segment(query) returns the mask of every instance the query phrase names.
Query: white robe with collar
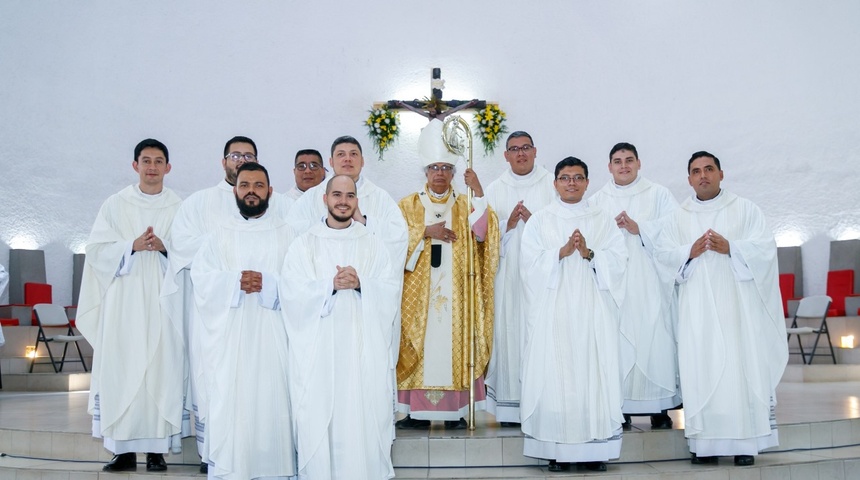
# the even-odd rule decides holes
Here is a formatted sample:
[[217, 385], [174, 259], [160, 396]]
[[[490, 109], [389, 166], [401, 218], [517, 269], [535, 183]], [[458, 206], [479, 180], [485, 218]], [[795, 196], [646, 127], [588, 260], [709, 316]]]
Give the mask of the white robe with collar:
[[484, 198], [496, 213], [502, 233], [499, 264], [495, 279], [493, 348], [486, 377], [487, 397], [487, 409], [501, 422], [520, 422], [520, 400], [521, 394], [520, 371], [525, 324], [523, 306], [523, 291], [519, 271], [520, 243], [527, 223], [520, 220], [514, 229], [507, 231], [507, 221], [518, 202], [523, 201], [524, 206], [534, 213], [551, 203], [558, 196], [553, 185], [553, 174], [541, 166], [535, 165], [531, 173], [522, 176], [514, 174], [509, 168], [486, 188]]
[[[557, 200], [533, 215], [523, 233], [520, 267], [526, 298], [526, 333], [523, 356], [521, 417], [523, 431], [526, 435], [524, 452], [528, 456], [578, 462], [607, 460], [620, 455], [620, 433], [623, 420], [619, 355], [618, 305], [623, 302], [622, 277], [627, 257], [623, 239], [611, 217], [600, 209], [581, 204], [569, 205]], [[585, 238], [587, 246], [595, 252], [594, 261], [588, 262], [578, 252], [559, 260], [559, 251], [577, 227]]]
[[[283, 477], [296, 475], [289, 387], [288, 341], [279, 299], [279, 271], [294, 234], [281, 218], [268, 212], [261, 218], [247, 220], [236, 213], [213, 230], [194, 258], [191, 273], [201, 329], [197, 334], [207, 354], [206, 362], [202, 367], [208, 395], [207, 403], [206, 434], [210, 475], [218, 478], [241, 480], [262, 477]], [[239, 289], [242, 270], [263, 272], [263, 291], [249, 294]]]
[[[661, 281], [650, 253], [645, 248], [639, 235], [633, 235], [625, 229], [619, 229], [624, 239], [629, 254], [624, 278], [625, 300], [621, 307], [621, 363], [623, 379], [624, 413], [632, 414], [641, 413], [650, 414], [674, 407], [681, 403], [677, 377], [677, 354], [675, 336], [676, 313], [672, 306], [674, 298], [674, 281]], [[589, 204], [598, 206], [614, 217], [624, 211], [640, 225], [670, 215], [679, 205], [668, 189], [640, 176], [630, 185], [618, 186], [611, 180], [589, 199]]]
[[[644, 240], [653, 244], [663, 274], [678, 281], [679, 310], [678, 341], [681, 384], [684, 394], [685, 427], [691, 450], [701, 456], [724, 455], [754, 455], [764, 448], [778, 444], [777, 430], [773, 421], [774, 393], [788, 359], [785, 325], [778, 286], [777, 250], [773, 235], [761, 210], [750, 201], [724, 190], [714, 199], [704, 202], [690, 196], [672, 216], [640, 228]], [[708, 250], [688, 263], [691, 246], [709, 228], [729, 240], [731, 256]]]
[[[392, 401], [394, 393], [390, 378], [390, 361], [388, 351], [400, 299], [400, 277], [393, 275], [387, 250], [379, 238], [358, 222], [343, 230], [330, 229], [321, 220], [295, 241], [289, 251], [282, 270], [281, 296], [290, 344], [291, 371], [290, 382], [297, 439], [299, 475], [305, 478], [376, 480], [394, 477], [390, 454], [394, 434]], [[362, 291], [349, 290], [333, 291], [333, 279], [337, 271], [336, 266], [353, 266], [359, 277]]]
[[165, 439], [180, 432], [183, 395], [183, 352], [184, 344], [182, 323], [169, 318], [159, 304], [159, 295], [168, 259], [158, 251], [131, 252], [133, 242], [150, 226], [164, 243], [169, 255], [172, 249], [170, 227], [181, 200], [172, 190], [166, 188], [158, 195], [143, 194], [137, 185], [131, 185], [108, 198], [101, 207], [87, 243], [76, 325], [94, 349], [90, 394], [88, 411], [94, 415], [93, 436], [106, 438], [106, 445], [118, 445], [112, 442]]

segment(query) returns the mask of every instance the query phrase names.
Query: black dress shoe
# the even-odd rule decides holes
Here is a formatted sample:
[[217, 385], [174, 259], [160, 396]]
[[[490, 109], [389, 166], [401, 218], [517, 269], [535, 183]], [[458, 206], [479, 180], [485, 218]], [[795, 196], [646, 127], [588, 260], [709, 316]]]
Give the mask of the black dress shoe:
[[444, 421], [444, 425], [446, 429], [466, 429], [468, 425], [464, 418], [459, 419], [461, 420], [448, 421]]
[[521, 423], [515, 422], [500, 422], [501, 427], [510, 428], [521, 428]]
[[412, 418], [411, 416], [407, 415], [406, 417], [396, 422], [395, 425], [397, 429], [429, 429], [431, 421], [427, 420], [417, 420]]
[[654, 415], [651, 416], [651, 429], [671, 429], [673, 425], [673, 422], [670, 416], [665, 413]]
[[606, 463], [597, 461], [599, 462], [585, 462], [583, 465], [585, 469], [590, 471], [605, 472], [607, 469]]
[[754, 456], [750, 455], [738, 455], [734, 457], [734, 464], [737, 466], [750, 466], [754, 465], [755, 461]]
[[694, 452], [691, 455], [691, 464], [697, 465], [704, 464], [714, 464], [718, 463], [718, 457], [714, 456], [705, 457], [701, 456], [697, 456]]
[[108, 472], [135, 471], [137, 467], [136, 458], [136, 453], [132, 452], [127, 452], [129, 453], [118, 454], [114, 456], [110, 462], [103, 466], [103, 471]]
[[199, 469], [199, 472], [203, 474], [208, 474], [208, 464], [204, 462], [201, 462]]
[[625, 430], [630, 430], [631, 428], [631, 416], [627, 414], [624, 414], [623, 417], [624, 417], [624, 421], [622, 424], [622, 429]]
[[147, 453], [147, 464], [146, 469], [151, 472], [156, 471], [167, 471], [167, 465], [163, 457], [163, 454], [157, 453]]
[[548, 471], [553, 472], [561, 472], [570, 470], [570, 462], [557, 462], [554, 460], [550, 460], [548, 467]]

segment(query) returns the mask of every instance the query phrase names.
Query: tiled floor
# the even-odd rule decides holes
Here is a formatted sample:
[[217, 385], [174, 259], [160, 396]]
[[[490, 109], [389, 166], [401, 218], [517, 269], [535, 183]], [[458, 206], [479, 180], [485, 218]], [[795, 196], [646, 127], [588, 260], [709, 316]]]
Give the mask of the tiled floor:
[[[731, 466], [731, 458], [722, 459], [719, 467], [698, 468], [691, 473], [689, 461], [684, 459], [684, 445], [676, 445], [676, 454], [665, 461], [614, 463], [599, 478], [618, 479], [659, 474], [659, 478], [713, 478], [717, 479], [822, 478], [860, 478], [860, 451], [860, 446], [807, 450], [811, 445], [860, 444], [860, 423], [847, 421], [860, 418], [860, 381], [816, 383], [782, 383], [777, 390], [777, 420], [780, 425], [781, 449], [796, 447], [797, 451], [766, 453], [758, 456], [756, 473]], [[468, 468], [470, 455], [480, 458], [482, 450], [492, 451], [521, 450], [522, 441], [519, 429], [501, 428], [488, 414], [479, 414], [477, 431], [462, 430], [448, 431], [435, 424], [429, 433], [414, 431], [398, 431], [400, 442], [395, 442], [395, 450], [423, 440], [436, 467], [397, 465], [397, 478], [520, 478], [531, 479], [564, 476], [549, 474], [541, 463], [522, 456], [522, 464]], [[0, 429], [7, 430], [5, 438], [0, 439], [0, 451], [9, 451], [7, 446], [25, 436], [32, 439], [45, 437], [47, 445], [90, 432], [91, 418], [86, 412], [87, 392], [67, 393], [0, 393]], [[0, 459], [0, 468], [24, 467], [59, 473], [57, 479], [99, 478], [100, 463], [72, 463], [7, 457]], [[195, 467], [176, 465], [166, 479], [194, 477]], [[634, 431], [649, 431], [648, 417], [634, 417]], [[683, 411], [670, 412], [675, 420], [675, 429], [683, 429]], [[680, 432], [666, 432], [666, 441], [684, 443]], [[46, 447], [44, 458], [58, 451]], [[623, 448], [649, 448], [630, 443]], [[96, 456], [101, 460], [110, 456], [103, 451]], [[65, 474], [73, 465], [76, 473]], [[43, 473], [39, 478], [55, 478]], [[91, 447], [100, 448], [96, 440]], [[633, 442], [635, 435], [626, 437]]]

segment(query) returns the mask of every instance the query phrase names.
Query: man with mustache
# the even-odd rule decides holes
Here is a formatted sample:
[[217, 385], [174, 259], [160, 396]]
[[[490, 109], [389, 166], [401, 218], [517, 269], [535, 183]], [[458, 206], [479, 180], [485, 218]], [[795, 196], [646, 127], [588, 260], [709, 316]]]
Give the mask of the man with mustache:
[[378, 480], [394, 477], [390, 454], [393, 438], [393, 390], [390, 367], [390, 342], [394, 335], [400, 292], [400, 279], [394, 272], [385, 242], [354, 218], [359, 202], [356, 184], [350, 176], [338, 175], [326, 182], [323, 200], [327, 215], [294, 241], [286, 257], [281, 274], [281, 293], [290, 345], [290, 391], [296, 428], [299, 478], [343, 480]]
[[238, 167], [232, 214], [213, 230], [194, 258], [191, 274], [196, 304], [202, 328], [198, 335], [206, 351], [219, 353], [209, 356], [203, 367], [203, 376], [209, 394], [207, 404], [206, 440], [210, 478], [286, 478], [296, 474], [290, 405], [287, 336], [282, 317], [279, 293], [279, 270], [294, 235], [282, 218], [271, 212], [269, 201], [273, 193], [266, 168], [252, 161]]
[[718, 158], [709, 152], [701, 151], [693, 154], [688, 162], [688, 181], [695, 192], [673, 214], [660, 221], [640, 225], [643, 242], [652, 244], [664, 274], [678, 285], [678, 349], [681, 385], [684, 396], [685, 431], [694, 464], [715, 463], [718, 456], [734, 455], [734, 464], [741, 466], [753, 465], [759, 451], [779, 444], [774, 413], [776, 389], [788, 359], [785, 324], [778, 285], [777, 250], [773, 234], [761, 209], [751, 202], [721, 188], [724, 175]]
[[326, 170], [323, 165], [323, 160], [320, 152], [314, 149], [304, 149], [298, 151], [295, 156], [293, 173], [294, 171], [295, 185], [285, 194], [290, 198], [297, 201], [306, 191], [322, 183], [326, 175]]

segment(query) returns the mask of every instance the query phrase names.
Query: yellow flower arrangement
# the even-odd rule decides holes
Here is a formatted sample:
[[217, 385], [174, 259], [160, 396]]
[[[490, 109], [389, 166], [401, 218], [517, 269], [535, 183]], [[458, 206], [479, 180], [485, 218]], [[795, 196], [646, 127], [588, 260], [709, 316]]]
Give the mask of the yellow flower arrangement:
[[500, 109], [498, 105], [487, 104], [483, 110], [479, 110], [474, 116], [474, 120], [477, 126], [474, 134], [483, 144], [485, 156], [493, 153], [501, 138], [508, 130], [505, 124], [506, 118], [505, 112]]
[[373, 142], [375, 148], [379, 154], [379, 159], [382, 160], [384, 151], [391, 146], [399, 135], [400, 131], [399, 113], [386, 107], [369, 110], [369, 115], [365, 123], [368, 129], [368, 135]]

